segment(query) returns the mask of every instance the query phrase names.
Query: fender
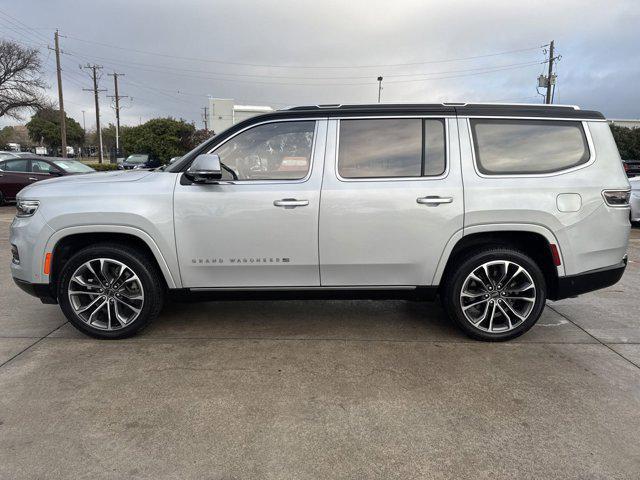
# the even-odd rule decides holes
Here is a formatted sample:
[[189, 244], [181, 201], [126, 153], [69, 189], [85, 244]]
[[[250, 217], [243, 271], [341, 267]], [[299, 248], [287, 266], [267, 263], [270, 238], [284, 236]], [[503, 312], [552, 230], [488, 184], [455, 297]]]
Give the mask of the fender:
[[439, 285], [451, 253], [458, 242], [465, 236], [478, 233], [490, 233], [504, 231], [521, 231], [535, 233], [542, 235], [548, 242], [557, 245], [562, 263], [557, 268], [559, 277], [565, 275], [563, 255], [560, 243], [554, 234], [547, 228], [538, 224], [518, 223], [498, 223], [494, 224], [483, 224], [466, 227], [464, 229], [454, 233], [446, 245], [440, 259], [432, 280], [432, 285]]
[[[53, 233], [48, 240], [43, 255], [40, 260], [39, 272], [43, 272], [44, 263], [47, 252], [52, 252], [59, 241], [71, 235], [83, 233], [120, 233], [132, 235], [142, 240], [149, 247], [155, 258], [170, 289], [181, 288], [182, 286], [181, 282], [176, 282], [172, 273], [161, 251], [151, 236], [142, 230], [134, 227], [119, 225], [84, 225], [64, 228]], [[49, 275], [42, 274], [43, 280], [49, 283]], [[179, 280], [179, 275], [176, 276]]]

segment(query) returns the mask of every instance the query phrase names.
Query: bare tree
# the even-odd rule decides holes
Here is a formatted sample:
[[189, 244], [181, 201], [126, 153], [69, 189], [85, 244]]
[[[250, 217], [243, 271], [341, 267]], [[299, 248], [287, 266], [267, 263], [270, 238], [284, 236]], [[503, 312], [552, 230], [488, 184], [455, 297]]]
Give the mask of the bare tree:
[[44, 95], [44, 91], [47, 86], [41, 75], [41, 63], [37, 49], [23, 47], [13, 42], [2, 40], [0, 44], [0, 117], [5, 116], [20, 120], [20, 112], [25, 109], [38, 109], [47, 103]]

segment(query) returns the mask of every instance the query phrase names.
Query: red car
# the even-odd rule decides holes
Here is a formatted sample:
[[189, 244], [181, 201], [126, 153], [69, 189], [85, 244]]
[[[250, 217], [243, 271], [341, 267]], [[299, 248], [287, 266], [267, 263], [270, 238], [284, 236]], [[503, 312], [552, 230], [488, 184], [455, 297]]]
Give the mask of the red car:
[[23, 157], [0, 160], [0, 206], [9, 201], [14, 201], [18, 192], [23, 188], [37, 181], [60, 176], [72, 174], [79, 174], [95, 172], [92, 168], [76, 160], [62, 158], [42, 157]]

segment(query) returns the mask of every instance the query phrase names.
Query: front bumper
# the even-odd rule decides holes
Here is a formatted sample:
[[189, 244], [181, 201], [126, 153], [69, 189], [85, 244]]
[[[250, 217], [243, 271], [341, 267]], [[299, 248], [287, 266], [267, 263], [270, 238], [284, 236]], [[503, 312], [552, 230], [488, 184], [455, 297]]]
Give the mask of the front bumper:
[[558, 282], [557, 287], [554, 292], [549, 292], [549, 299], [556, 300], [572, 297], [585, 293], [608, 287], [618, 282], [621, 278], [627, 266], [627, 258], [626, 255], [620, 264], [588, 271], [583, 273], [558, 278]]
[[13, 279], [17, 286], [28, 294], [39, 298], [43, 303], [48, 304], [58, 304], [57, 300], [51, 289], [49, 284], [36, 284], [25, 281], [14, 277]]

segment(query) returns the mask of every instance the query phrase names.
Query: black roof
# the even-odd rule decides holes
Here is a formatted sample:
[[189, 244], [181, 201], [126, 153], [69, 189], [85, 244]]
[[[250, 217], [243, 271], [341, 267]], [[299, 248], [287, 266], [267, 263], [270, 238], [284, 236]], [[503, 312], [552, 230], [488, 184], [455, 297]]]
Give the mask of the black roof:
[[441, 104], [375, 104], [353, 105], [328, 105], [298, 106], [276, 112], [289, 112], [297, 114], [303, 113], [307, 114], [311, 113], [332, 116], [395, 114], [456, 115], [465, 116], [503, 116], [526, 117], [588, 119], [596, 119], [600, 120], [606, 118], [599, 111], [583, 110], [573, 106], [536, 104], [475, 104], [453, 103], [443, 103]]

